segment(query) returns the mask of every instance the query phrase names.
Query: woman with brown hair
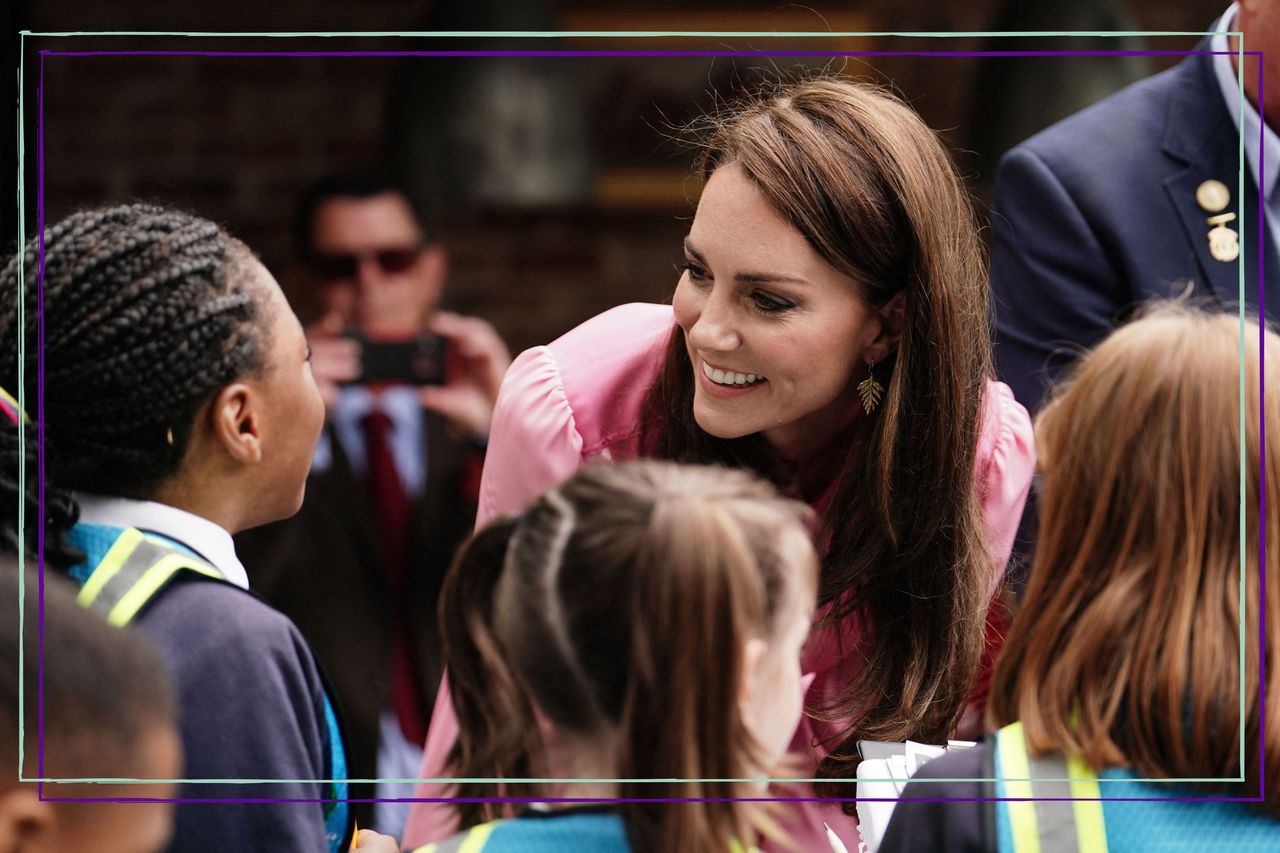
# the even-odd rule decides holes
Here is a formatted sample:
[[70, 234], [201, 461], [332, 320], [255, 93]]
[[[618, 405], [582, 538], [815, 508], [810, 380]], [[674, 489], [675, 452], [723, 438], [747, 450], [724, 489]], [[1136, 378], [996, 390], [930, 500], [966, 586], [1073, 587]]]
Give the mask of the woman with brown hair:
[[[803, 667], [815, 677], [793, 745], [809, 775], [828, 781], [853, 777], [857, 739], [947, 738], [978, 678], [987, 606], [1007, 559], [1034, 465], [1028, 416], [1004, 385], [991, 380], [985, 268], [968, 196], [942, 144], [909, 107], [876, 88], [830, 78], [778, 87], [716, 118], [699, 167], [706, 181], [684, 248], [685, 260], [672, 305], [624, 305], [592, 319], [550, 345], [526, 351], [507, 373], [495, 412], [480, 500], [480, 520], [518, 510], [587, 461], [650, 457], [751, 469], [815, 508], [822, 561], [817, 629], [803, 655]], [[423, 777], [447, 777], [446, 758], [456, 730], [445, 684], [428, 734]], [[792, 833], [805, 850], [825, 842], [824, 819], [852, 838], [853, 821], [835, 807], [794, 808]], [[447, 834], [454, 816], [445, 808], [422, 803], [411, 816], [405, 837], [424, 841]], [[852, 787], [832, 782], [817, 787], [822, 796], [853, 796]], [[437, 787], [422, 787], [422, 797], [448, 793]]]
[[[745, 471], [638, 461], [586, 467], [536, 501], [523, 515], [492, 520], [462, 549], [442, 589], [441, 616], [459, 734], [448, 765], [458, 777], [507, 779], [568, 774], [595, 781], [576, 784], [566, 794], [576, 798], [710, 798], [719, 802], [557, 808], [479, 825], [451, 843], [424, 849], [533, 852], [567, 850], [720, 853], [751, 846], [762, 832], [778, 833], [757, 804], [725, 800], [759, 796], [783, 755], [801, 714], [803, 690], [799, 661], [816, 600], [817, 560], [806, 524], [811, 512]], [[501, 806], [473, 802], [454, 805], [465, 826], [501, 817]], [[553, 786], [535, 784], [511, 793], [523, 797], [556, 796]], [[457, 788], [460, 797], [491, 795], [492, 785], [467, 783]]]
[[[1189, 839], [1196, 849], [1273, 850], [1280, 848], [1280, 714], [1261, 712], [1262, 696], [1280, 697], [1280, 668], [1269, 667], [1263, 683], [1258, 630], [1265, 602], [1265, 655], [1280, 660], [1280, 559], [1274, 545], [1261, 564], [1261, 541], [1280, 542], [1280, 398], [1270, 387], [1260, 403], [1259, 357], [1263, 345], [1255, 319], [1242, 326], [1235, 315], [1206, 314], [1176, 304], [1162, 306], [1113, 334], [1084, 359], [1036, 420], [1042, 475], [1039, 534], [1029, 587], [995, 671], [988, 720], [998, 733], [977, 749], [929, 762], [918, 778], [996, 781], [911, 783], [896, 808], [881, 850], [1023, 850], [1038, 840], [1041, 850], [1063, 849], [1047, 840], [1053, 827], [1086, 849], [1151, 850], [1171, 838]], [[913, 797], [1074, 797], [1081, 802], [921, 803]], [[1240, 797], [1252, 803], [1184, 803], [1172, 797]], [[1266, 332], [1266, 350], [1280, 353], [1280, 336]], [[1113, 803], [1121, 797], [1155, 802]]]

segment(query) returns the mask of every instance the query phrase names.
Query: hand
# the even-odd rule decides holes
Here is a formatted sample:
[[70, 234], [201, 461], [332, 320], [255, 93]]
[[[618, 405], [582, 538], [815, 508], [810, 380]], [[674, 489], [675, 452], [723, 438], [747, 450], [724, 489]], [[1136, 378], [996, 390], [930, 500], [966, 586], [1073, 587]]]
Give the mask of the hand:
[[331, 410], [338, 398], [340, 384], [356, 379], [361, 373], [361, 352], [359, 344], [351, 339], [339, 336], [344, 324], [341, 317], [336, 314], [329, 314], [305, 330], [311, 352], [311, 369], [317, 387], [326, 405], [326, 410]]
[[434, 333], [449, 340], [459, 356], [460, 370], [443, 386], [426, 386], [421, 391], [422, 406], [444, 416], [469, 438], [482, 439], [487, 435], [501, 382], [511, 362], [509, 350], [492, 326], [484, 320], [438, 311], [429, 322], [427, 327]]
[[400, 853], [400, 845], [393, 837], [380, 834], [372, 830], [362, 828], [356, 838], [353, 850], [367, 851], [367, 853]]

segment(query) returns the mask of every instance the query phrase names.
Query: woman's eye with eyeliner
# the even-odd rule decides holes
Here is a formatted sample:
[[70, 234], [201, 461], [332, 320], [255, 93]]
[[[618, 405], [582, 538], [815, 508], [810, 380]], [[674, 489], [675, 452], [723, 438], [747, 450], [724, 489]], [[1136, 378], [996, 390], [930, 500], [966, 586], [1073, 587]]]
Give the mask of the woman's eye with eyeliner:
[[771, 314], [781, 313], [794, 307], [794, 303], [770, 295], [762, 292], [756, 292], [752, 294], [752, 298], [758, 310]]
[[677, 264], [677, 270], [683, 274], [688, 274], [689, 278], [694, 281], [706, 281], [709, 277], [706, 270], [694, 262], [686, 259]]

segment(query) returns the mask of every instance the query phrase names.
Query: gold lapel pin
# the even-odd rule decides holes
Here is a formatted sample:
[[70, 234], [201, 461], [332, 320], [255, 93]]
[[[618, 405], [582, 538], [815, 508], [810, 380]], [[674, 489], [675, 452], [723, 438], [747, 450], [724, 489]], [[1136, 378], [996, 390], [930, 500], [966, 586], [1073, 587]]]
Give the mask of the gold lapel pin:
[[1215, 214], [1226, 208], [1232, 198], [1225, 184], [1217, 180], [1210, 179], [1203, 182], [1198, 186], [1195, 195], [1197, 203], [1206, 212]]
[[1214, 226], [1207, 235], [1209, 244], [1210, 253], [1213, 258], [1221, 262], [1233, 262], [1239, 257], [1239, 245], [1237, 232], [1226, 225], [1236, 219], [1236, 214], [1228, 212], [1207, 218], [1207, 224]]

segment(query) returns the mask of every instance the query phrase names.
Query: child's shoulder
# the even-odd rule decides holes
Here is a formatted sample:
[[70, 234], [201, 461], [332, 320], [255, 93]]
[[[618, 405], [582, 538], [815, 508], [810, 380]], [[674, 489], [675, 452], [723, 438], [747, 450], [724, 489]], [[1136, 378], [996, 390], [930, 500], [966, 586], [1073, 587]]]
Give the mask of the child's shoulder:
[[555, 853], [559, 851], [577, 849], [597, 851], [601, 853], [631, 853], [623, 823], [618, 814], [608, 811], [593, 810], [559, 813], [530, 813], [515, 819], [493, 821], [473, 827], [449, 838], [417, 849], [414, 853], [458, 853], [463, 850], [493, 853]]
[[310, 664], [311, 653], [299, 630], [289, 618], [255, 595], [232, 584], [192, 574], [173, 579], [137, 620], [146, 633], [169, 634], [193, 655], [212, 656], [223, 659], [246, 655], [261, 659], [298, 661]]

